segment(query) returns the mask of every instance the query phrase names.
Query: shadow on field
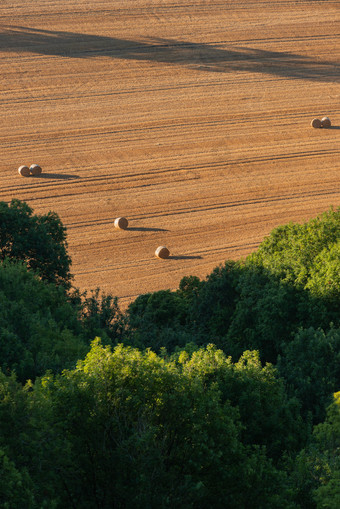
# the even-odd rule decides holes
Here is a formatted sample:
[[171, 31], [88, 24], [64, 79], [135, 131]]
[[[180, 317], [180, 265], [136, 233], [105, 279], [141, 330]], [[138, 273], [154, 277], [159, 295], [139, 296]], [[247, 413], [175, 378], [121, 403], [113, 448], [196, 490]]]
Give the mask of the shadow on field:
[[152, 231], [156, 232], [163, 231], [169, 231], [169, 230], [162, 228], [144, 227], [129, 227], [125, 229], [129, 231], [139, 231], [144, 232], [148, 231], [152, 232]]
[[171, 255], [170, 254], [169, 259], [175, 260], [198, 259], [202, 259], [202, 256], [198, 255]]
[[41, 173], [43, 174], [33, 176], [33, 178], [44, 179], [66, 180], [72, 180], [81, 178], [77, 175], [65, 174], [45, 173]]
[[127, 40], [110, 37], [69, 32], [53, 31], [17, 26], [10, 26], [0, 31], [0, 51], [27, 52], [72, 58], [109, 57], [115, 59], [126, 59], [163, 62], [187, 66], [201, 71], [218, 72], [229, 72], [240, 71], [270, 74], [287, 78], [294, 78], [324, 81], [337, 81], [340, 77], [339, 65], [335, 62], [324, 60], [315, 60], [306, 56], [292, 53], [271, 51], [255, 48], [231, 45], [203, 44], [156, 38], [144, 42], [140, 41]]

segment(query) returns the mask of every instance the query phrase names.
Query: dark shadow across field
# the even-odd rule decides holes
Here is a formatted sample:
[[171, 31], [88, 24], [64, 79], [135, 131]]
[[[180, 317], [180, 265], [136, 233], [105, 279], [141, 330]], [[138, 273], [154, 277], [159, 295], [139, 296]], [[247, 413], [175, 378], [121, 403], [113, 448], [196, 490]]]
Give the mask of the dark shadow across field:
[[303, 55], [288, 52], [272, 51], [251, 47], [238, 46], [234, 44], [206, 44], [156, 38], [151, 38], [144, 41], [125, 40], [111, 37], [69, 32], [45, 30], [19, 26], [4, 27], [0, 33], [0, 51], [21, 52], [27, 52], [69, 58], [79, 58], [108, 57], [115, 59], [125, 59], [163, 62], [186, 66], [200, 71], [219, 72], [232, 72], [239, 71], [265, 73], [287, 78], [315, 80], [329, 82], [338, 81], [340, 77], [340, 68], [338, 63], [325, 60], [316, 60]]

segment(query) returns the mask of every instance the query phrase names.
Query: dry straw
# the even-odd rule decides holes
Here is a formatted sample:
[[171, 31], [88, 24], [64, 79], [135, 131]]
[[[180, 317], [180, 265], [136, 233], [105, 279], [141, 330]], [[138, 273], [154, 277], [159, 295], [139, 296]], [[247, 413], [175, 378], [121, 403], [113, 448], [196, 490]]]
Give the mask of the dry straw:
[[123, 230], [127, 229], [128, 225], [128, 220], [124, 217], [120, 217], [115, 219], [114, 224], [115, 228], [121, 229]]
[[37, 164], [32, 164], [29, 169], [32, 176], [37, 176], [41, 175], [42, 171], [42, 168]]
[[168, 258], [170, 254], [169, 250], [164, 246], [159, 246], [156, 250], [155, 252], [155, 256], [159, 258], [164, 259]]
[[331, 120], [327, 117], [323, 117], [321, 120], [321, 125], [323, 128], [327, 128], [331, 127]]
[[21, 176], [28, 177], [30, 176], [30, 170], [27, 166], [23, 165], [18, 168], [18, 172]]
[[314, 118], [311, 123], [311, 126], [314, 128], [320, 128], [322, 127], [322, 123], [320, 119], [316, 118]]

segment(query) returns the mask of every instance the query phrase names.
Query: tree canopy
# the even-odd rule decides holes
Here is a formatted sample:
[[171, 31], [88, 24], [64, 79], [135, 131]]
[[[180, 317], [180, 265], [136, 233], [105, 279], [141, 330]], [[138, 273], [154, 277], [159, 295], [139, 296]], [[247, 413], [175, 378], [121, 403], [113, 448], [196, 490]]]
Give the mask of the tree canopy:
[[71, 259], [67, 253], [66, 230], [56, 212], [51, 212], [41, 215], [33, 214], [33, 210], [26, 203], [14, 198], [10, 204], [0, 201], [0, 260], [11, 259], [24, 261], [28, 268], [38, 273], [42, 280], [69, 288], [72, 277], [70, 271]]
[[[109, 346], [103, 347], [97, 339], [84, 361], [80, 361], [75, 370], [66, 370], [59, 375], [48, 374], [22, 390], [13, 378], [0, 377], [0, 448], [3, 452], [4, 469], [14, 488], [19, 479], [26, 479], [19, 496], [34, 500], [33, 508], [49, 502], [56, 507], [92, 507], [157, 508], [246, 507], [250, 499], [260, 508], [293, 507], [287, 484], [286, 473], [272, 462], [272, 457], [292, 446], [291, 442], [277, 444], [275, 417], [267, 425], [267, 430], [251, 429], [251, 415], [260, 422], [268, 417], [270, 404], [261, 393], [276, 385], [278, 389], [272, 399], [281, 415], [287, 414], [283, 425], [298, 427], [293, 418], [274, 372], [266, 373], [252, 355], [235, 366], [212, 346], [193, 355], [184, 354], [177, 360], [165, 360], [150, 351], [145, 352], [120, 345], [113, 350]], [[252, 408], [251, 400], [243, 399], [241, 387], [246, 387], [246, 379], [253, 382], [253, 398], [259, 402]], [[241, 373], [248, 371], [243, 382]], [[240, 390], [228, 392], [234, 386]], [[35, 461], [27, 461], [32, 454]]]
[[9, 205], [0, 202], [0, 504], [4, 509], [171, 508], [235, 508], [336, 509], [340, 504], [339, 424], [340, 352], [340, 210], [330, 210], [305, 223], [279, 226], [265, 239], [256, 252], [241, 261], [227, 261], [202, 280], [193, 275], [184, 277], [175, 291], [165, 290], [139, 296], [123, 314], [114, 295], [102, 295], [99, 289], [82, 293], [71, 285], [65, 228], [54, 212], [39, 217], [24, 203], [14, 199]]

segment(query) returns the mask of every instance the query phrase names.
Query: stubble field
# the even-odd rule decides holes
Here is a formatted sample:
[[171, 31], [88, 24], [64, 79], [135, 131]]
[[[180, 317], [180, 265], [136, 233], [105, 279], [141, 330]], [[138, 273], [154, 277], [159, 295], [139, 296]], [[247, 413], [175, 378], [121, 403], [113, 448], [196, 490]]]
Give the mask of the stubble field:
[[[3, 0], [0, 10], [0, 89], [1, 103], [0, 200], [9, 201], [14, 197], [27, 201], [37, 214], [55, 210], [67, 228], [75, 285], [85, 290], [98, 287], [119, 297], [122, 307], [141, 293], [176, 287], [183, 275], [205, 276], [226, 259], [238, 259], [254, 251], [271, 229], [289, 221], [304, 221], [333, 206], [340, 206], [340, 81], [339, 58], [340, 13], [338, 1], [184, 0], [34, 0]], [[39, 163], [44, 169], [41, 177], [21, 178], [16, 171], [21, 164]], [[333, 123], [332, 129], [311, 129], [311, 119], [328, 115]], [[168, 260], [155, 259], [154, 252], [159, 245], [166, 245], [172, 254]], [[129, 219], [128, 230], [115, 231], [113, 221], [121, 215]]]

